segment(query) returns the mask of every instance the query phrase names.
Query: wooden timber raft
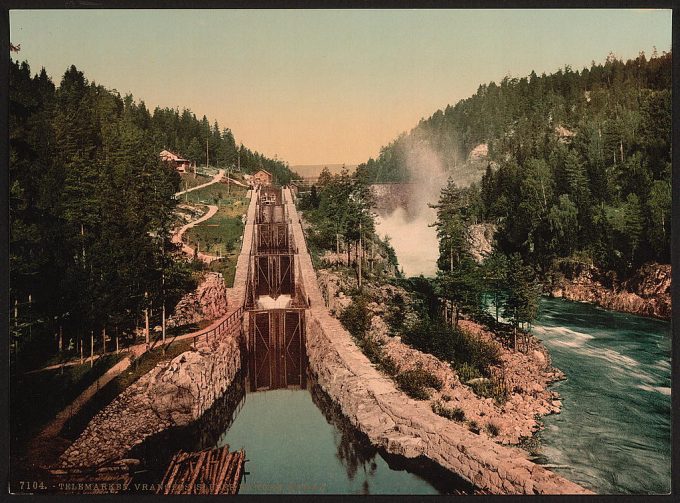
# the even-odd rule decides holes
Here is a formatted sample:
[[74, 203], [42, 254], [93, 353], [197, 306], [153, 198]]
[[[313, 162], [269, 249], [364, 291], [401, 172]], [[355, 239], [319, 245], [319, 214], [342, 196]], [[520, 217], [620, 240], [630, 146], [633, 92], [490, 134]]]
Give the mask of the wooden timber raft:
[[195, 452], [186, 452], [180, 451], [175, 454], [170, 462], [156, 494], [172, 494], [176, 495], [189, 494], [237, 494], [239, 490], [241, 479], [244, 472], [245, 453], [243, 449], [229, 453], [229, 445], [218, 448], [213, 448]]

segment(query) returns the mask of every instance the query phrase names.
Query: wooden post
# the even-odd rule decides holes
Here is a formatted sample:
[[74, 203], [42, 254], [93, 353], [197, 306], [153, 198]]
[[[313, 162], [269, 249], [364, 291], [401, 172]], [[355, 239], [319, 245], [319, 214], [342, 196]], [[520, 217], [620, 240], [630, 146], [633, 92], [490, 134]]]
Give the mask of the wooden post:
[[362, 260], [363, 256], [362, 249], [362, 223], [360, 219], [359, 224], [359, 240], [357, 252], [358, 258], [358, 286], [360, 290], [362, 286]]
[[94, 346], [94, 339], [93, 330], [91, 330], [91, 344], [90, 359], [91, 369], [93, 366], [93, 358], [94, 350], [93, 352]]
[[166, 317], [165, 302], [163, 302], [162, 309], [162, 333], [163, 351], [165, 351], [166, 333]]
[[[145, 310], [145, 337], [146, 347], [148, 351], [150, 339], [149, 326], [149, 314], [148, 307], [146, 307]], [[148, 298], [148, 292], [145, 292], [145, 298]]]
[[102, 330], [102, 335], [103, 349], [102, 354], [105, 354], [106, 352], [106, 330], [105, 326]]
[[31, 317], [32, 300], [32, 296], [29, 292], [28, 299], [28, 320], [29, 340], [33, 339], [32, 338], [32, 326], [30, 317]]
[[63, 336], [62, 325], [60, 325], [59, 328], [59, 352], [61, 353], [63, 350]]
[[116, 331], [115, 335], [116, 353], [117, 354], [119, 354], [119, 341], [118, 332]]
[[79, 340], [80, 352], [80, 363], [82, 364], [84, 363], [83, 346], [83, 339], [82, 334]]

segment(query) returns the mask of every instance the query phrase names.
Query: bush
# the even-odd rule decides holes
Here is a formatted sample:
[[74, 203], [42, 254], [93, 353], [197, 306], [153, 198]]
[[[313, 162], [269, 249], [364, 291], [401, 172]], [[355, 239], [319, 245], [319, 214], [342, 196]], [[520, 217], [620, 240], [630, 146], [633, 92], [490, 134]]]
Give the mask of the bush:
[[353, 302], [341, 312], [339, 319], [344, 328], [349, 331], [351, 335], [360, 340], [364, 339], [366, 334], [370, 328], [371, 324], [371, 314], [367, 306], [367, 299], [363, 296], [357, 296], [353, 298]]
[[536, 456], [540, 454], [540, 448], [541, 446], [539, 438], [532, 436], [519, 436], [518, 448], [519, 447], [529, 452], [532, 456]]
[[463, 381], [489, 375], [489, 367], [498, 363], [500, 359], [500, 352], [497, 345], [464, 331], [459, 328], [454, 329], [438, 320], [425, 318], [412, 325], [404, 327], [402, 338], [404, 342], [419, 350], [433, 355], [442, 360], [452, 362]]
[[429, 399], [430, 395], [426, 388], [432, 388], [436, 390], [440, 390], [442, 386], [441, 380], [432, 374], [420, 368], [416, 368], [399, 374], [395, 377], [399, 388], [414, 399], [423, 400]]
[[463, 362], [455, 367], [455, 369], [461, 381], [461, 382], [465, 383], [473, 379], [481, 377], [480, 372], [474, 367], [467, 362]]
[[489, 422], [485, 425], [485, 430], [490, 436], [495, 437], [500, 433], [500, 428], [495, 423]]
[[504, 404], [508, 399], [508, 391], [503, 381], [492, 377], [491, 379], [475, 382], [469, 385], [470, 387], [476, 395], [486, 398], [493, 398], [498, 405]]
[[470, 420], [467, 424], [468, 424], [468, 429], [472, 432], [474, 433], [479, 434], [480, 431], [478, 423], [474, 420]]
[[463, 422], [465, 419], [465, 412], [461, 409], [457, 407], [452, 408], [444, 407], [440, 401], [433, 402], [431, 407], [434, 413], [453, 421], [459, 422]]

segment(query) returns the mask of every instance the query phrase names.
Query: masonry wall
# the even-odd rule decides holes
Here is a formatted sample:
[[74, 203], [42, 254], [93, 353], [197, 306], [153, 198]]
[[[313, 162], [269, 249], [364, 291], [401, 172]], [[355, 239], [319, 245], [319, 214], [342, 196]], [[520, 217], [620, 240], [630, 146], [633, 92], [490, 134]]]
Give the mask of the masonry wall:
[[432, 412], [427, 402], [413, 400], [397, 389], [392, 380], [378, 372], [353, 342], [350, 335], [325, 307], [306, 245], [296, 209], [293, 204], [290, 192], [286, 191], [286, 202], [293, 225], [292, 230], [298, 248], [301, 279], [312, 304], [306, 315], [306, 336], [309, 364], [321, 386], [341, 408], [344, 415], [376, 445], [385, 448], [388, 452], [409, 457], [425, 456], [479, 487], [494, 493], [527, 494], [581, 494], [590, 492], [578, 485], [528, 460], [521, 449], [502, 446], [469, 431], [465, 428]]

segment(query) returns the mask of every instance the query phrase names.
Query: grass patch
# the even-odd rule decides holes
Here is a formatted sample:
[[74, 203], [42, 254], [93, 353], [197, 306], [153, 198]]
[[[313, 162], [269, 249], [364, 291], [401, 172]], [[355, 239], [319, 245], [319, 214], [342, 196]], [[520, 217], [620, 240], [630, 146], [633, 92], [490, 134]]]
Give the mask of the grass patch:
[[208, 182], [212, 179], [212, 176], [197, 174], [195, 179], [193, 173], [180, 173], [181, 180], [180, 187], [180, 191], [183, 191], [204, 184]]
[[244, 225], [241, 217], [247, 209], [246, 204], [240, 204], [235, 207], [220, 207], [214, 216], [206, 221], [202, 222], [191, 228], [185, 234], [185, 238], [187, 243], [194, 247], [198, 244], [201, 252], [221, 256], [225, 256], [231, 254], [240, 248], [239, 240], [243, 234]]
[[434, 401], [431, 406], [433, 412], [447, 419], [452, 420], [458, 422], [463, 422], [465, 419], [465, 412], [461, 408], [457, 407], [450, 408], [445, 406], [439, 401]]
[[225, 285], [228, 287], [233, 287], [238, 257], [238, 252], [233, 252], [218, 260], [216, 260], [210, 263], [207, 268], [210, 271], [221, 273], [225, 281]]
[[440, 390], [442, 386], [442, 382], [439, 378], [427, 371], [420, 368], [416, 368], [396, 375], [396, 381], [400, 389], [413, 398], [419, 400], [424, 400], [429, 399], [430, 394], [427, 388], [431, 388], [436, 390]]
[[245, 200], [245, 207], [246, 209], [248, 200], [245, 196], [248, 189], [232, 184], [228, 187], [226, 183], [220, 182], [188, 193], [182, 196], [182, 200], [190, 203], [211, 204], [222, 206], [232, 206], [236, 201]]
[[111, 381], [94, 395], [79, 411], [66, 422], [62, 431], [62, 436], [72, 440], [76, 439], [95, 415], [109, 404], [126, 389], [144, 375], [153, 369], [159, 363], [170, 360], [182, 353], [191, 350], [192, 339], [185, 339], [168, 345], [163, 353], [163, 348], [157, 348], [143, 354], [132, 363], [128, 369]]
[[89, 362], [63, 368], [63, 373], [59, 369], [18, 376], [16, 383], [11, 386], [11, 399], [10, 403], [13, 440], [22, 445], [29, 438], [33, 436], [88, 387], [121, 359], [122, 355], [110, 354], [95, 360], [91, 369]]

